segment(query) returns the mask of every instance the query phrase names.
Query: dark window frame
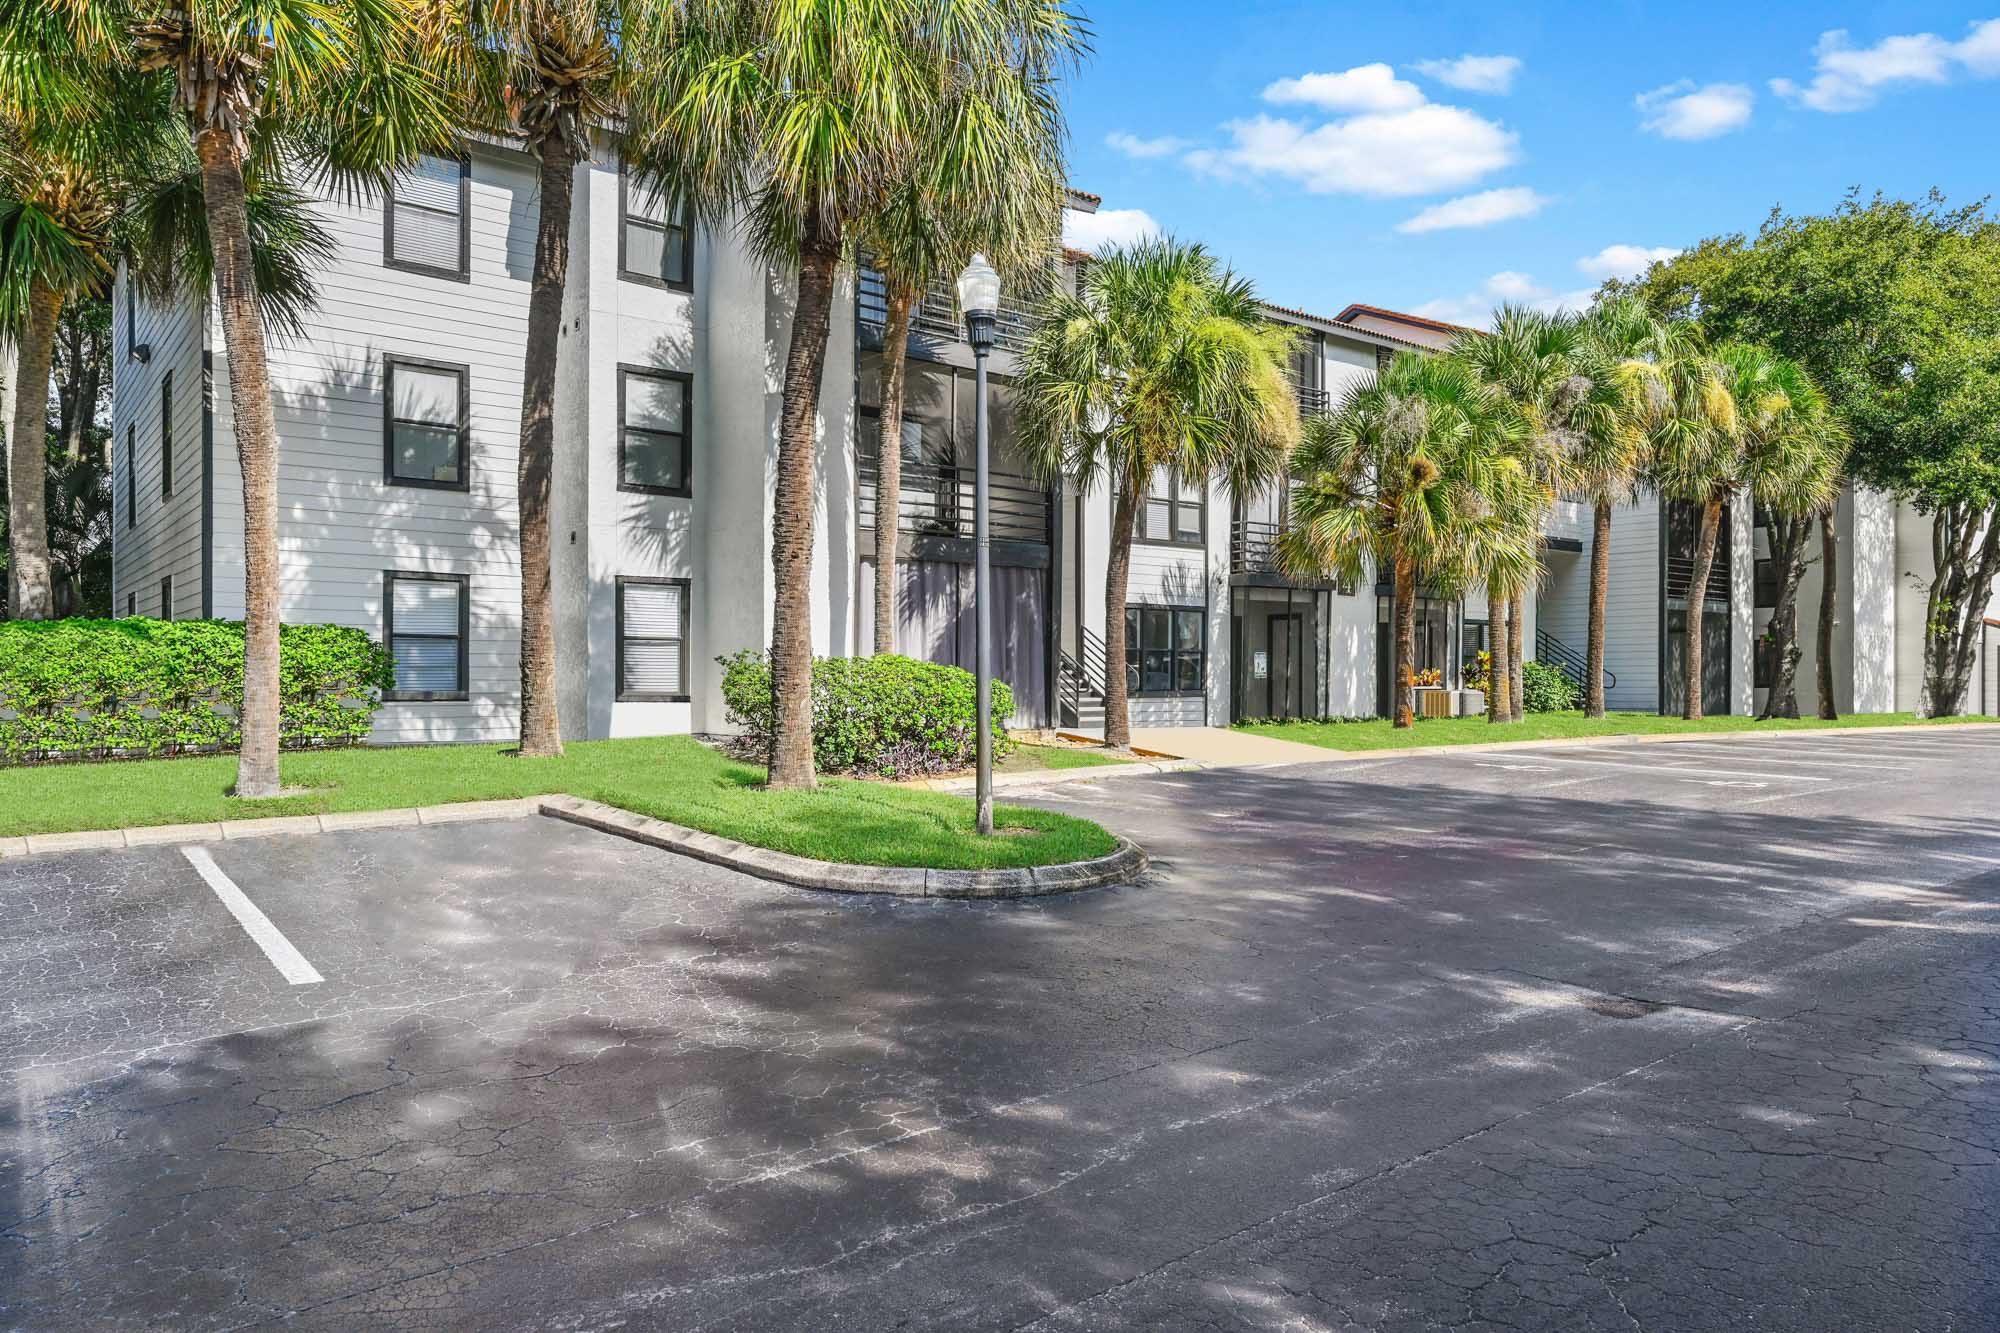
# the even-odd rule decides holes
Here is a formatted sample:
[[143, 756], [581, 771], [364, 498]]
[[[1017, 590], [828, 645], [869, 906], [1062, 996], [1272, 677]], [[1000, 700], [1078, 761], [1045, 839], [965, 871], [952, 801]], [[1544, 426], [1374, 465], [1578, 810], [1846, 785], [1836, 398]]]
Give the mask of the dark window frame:
[[[614, 579], [615, 656], [614, 702], [691, 702], [688, 680], [689, 642], [691, 628], [692, 579], [671, 577], [620, 576]], [[625, 686], [626, 644], [624, 594], [627, 586], [678, 586], [681, 590], [681, 633], [678, 640], [681, 646], [682, 689], [678, 692], [628, 691]], [[670, 642], [675, 640], [646, 636], [644, 642]]]
[[[1153, 492], [1150, 478], [1141, 494], [1133, 539], [1136, 544], [1185, 549], [1206, 549], [1209, 534], [1208, 513], [1208, 488], [1205, 482], [1191, 483], [1172, 469], [1167, 469], [1169, 495], [1162, 497]], [[1169, 506], [1169, 531], [1174, 535], [1164, 539], [1147, 537], [1147, 511], [1151, 502], [1157, 499], [1165, 499]], [[1200, 537], [1191, 539], [1181, 536], [1180, 515], [1183, 508], [1194, 508], [1200, 516]], [[1190, 488], [1198, 498], [1192, 500], [1183, 497]]]
[[[621, 492], [692, 499], [693, 435], [691, 429], [694, 417], [694, 379], [691, 373], [626, 363], [616, 365], [617, 461], [616, 489]], [[626, 389], [628, 377], [633, 376], [678, 381], [682, 387], [682, 412], [683, 428], [679, 434], [680, 439], [682, 484], [676, 488], [631, 482], [627, 479], [628, 427], [626, 416]], [[670, 436], [671, 432], [653, 431], [640, 428], [645, 435]]]
[[174, 492], [173, 449], [173, 373], [169, 370], [163, 373], [160, 387], [161, 409], [161, 498], [163, 502], [170, 500]]
[[172, 604], [172, 590], [173, 578], [171, 572], [160, 579], [160, 591], [161, 605], [160, 620], [169, 622], [173, 621]]
[[[455, 161], [459, 168], [459, 262], [456, 269], [395, 258], [395, 183], [393, 177], [385, 190], [383, 260], [384, 268], [466, 283], [470, 282], [470, 157], [462, 154], [455, 157], [435, 154], [425, 154], [443, 161]], [[410, 202], [409, 206], [437, 212], [425, 205]]]
[[[1126, 608], [1127, 622], [1126, 667], [1128, 674], [1128, 698], [1205, 698], [1207, 693], [1209, 647], [1208, 608], [1200, 605], [1178, 604], [1128, 603]], [[1130, 674], [1136, 671], [1141, 685], [1144, 680], [1142, 635], [1146, 611], [1166, 612], [1169, 627], [1168, 674], [1170, 680], [1180, 679], [1179, 662], [1189, 651], [1173, 646], [1173, 629], [1182, 613], [1195, 613], [1201, 627], [1200, 642], [1197, 650], [1198, 677], [1203, 683], [1195, 689], [1170, 688], [1165, 691], [1136, 688], [1130, 684]], [[1134, 632], [1132, 619], [1137, 614], [1139, 633]]]
[[[398, 581], [451, 583], [457, 585], [459, 593], [459, 609], [457, 671], [459, 688], [454, 691], [405, 691], [392, 688], [384, 691], [381, 697], [385, 703], [421, 702], [463, 702], [469, 700], [469, 575], [443, 574], [420, 571], [388, 570], [383, 573], [383, 594], [384, 644], [393, 655], [397, 636], [394, 618], [394, 587]], [[442, 640], [443, 635], [409, 634], [401, 637]]]
[[136, 618], [136, 593], [128, 591], [126, 603], [126, 618]]
[[125, 525], [128, 530], [136, 527], [136, 472], [135, 465], [136, 441], [136, 425], [129, 423], [123, 462], [126, 504]]
[[[470, 366], [386, 353], [383, 358], [382, 402], [383, 478], [385, 484], [469, 493], [471, 441], [470, 420]], [[403, 476], [396, 472], [394, 427], [399, 423], [420, 426], [435, 426], [439, 423], [399, 419], [394, 416], [394, 374], [399, 366], [439, 373], [453, 373], [458, 380], [458, 481], [443, 481]]]
[[[619, 280], [671, 291], [689, 292], [693, 290], [694, 227], [691, 210], [684, 201], [678, 211], [679, 223], [656, 223], [651, 219], [633, 215], [630, 211], [631, 186], [629, 165], [621, 157], [619, 179], [619, 222], [617, 252], [617, 271]], [[628, 227], [634, 224], [666, 233], [678, 230], [681, 234], [682, 265], [686, 278], [678, 282], [628, 268]]]

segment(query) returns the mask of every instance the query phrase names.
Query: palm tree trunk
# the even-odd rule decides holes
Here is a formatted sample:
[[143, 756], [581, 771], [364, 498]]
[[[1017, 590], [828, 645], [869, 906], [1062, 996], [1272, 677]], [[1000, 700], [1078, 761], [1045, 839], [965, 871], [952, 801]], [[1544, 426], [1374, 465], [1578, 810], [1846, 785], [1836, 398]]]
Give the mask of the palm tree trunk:
[[1805, 549], [1813, 527], [1810, 517], [1779, 516], [1771, 526], [1772, 557], [1780, 573], [1780, 587], [1767, 632], [1773, 668], [1771, 684], [1762, 716], [1766, 718], [1795, 718], [1799, 716], [1796, 685], [1797, 665], [1802, 654], [1798, 639], [1797, 599], [1806, 566]]
[[879, 378], [879, 451], [875, 512], [874, 652], [878, 655], [894, 654], [898, 619], [897, 594], [897, 548], [899, 529], [903, 423], [909, 328], [912, 310], [919, 294], [901, 285], [893, 285], [887, 294], [883, 352]]
[[263, 328], [257, 298], [239, 145], [227, 132], [208, 129], [196, 139], [229, 374], [233, 424], [242, 482], [245, 574], [245, 663], [236, 796], [255, 799], [279, 795], [280, 626], [277, 476], [278, 444]]
[[1129, 749], [1131, 745], [1127, 677], [1126, 604], [1132, 546], [1139, 504], [1138, 489], [1143, 479], [1116, 474], [1121, 489], [1114, 506], [1110, 547], [1108, 552], [1105, 599], [1105, 741], [1108, 748]]
[[1488, 586], [1489, 628], [1488, 719], [1491, 724], [1510, 723], [1512, 675], [1509, 656], [1510, 644], [1510, 599], [1496, 583]]
[[1830, 509], [1820, 516], [1819, 524], [1821, 548], [1822, 584], [1816, 644], [1816, 679], [1818, 698], [1818, 717], [1827, 720], [1837, 720], [1839, 716], [1835, 695], [1832, 649], [1838, 601], [1837, 535], [1834, 512]]
[[772, 540], [774, 613], [771, 658], [774, 716], [768, 783], [772, 789], [812, 788], [815, 784], [812, 723], [812, 660], [810, 584], [814, 538], [814, 471], [820, 386], [828, 339], [832, 296], [841, 250], [838, 233], [817, 220], [809, 226], [799, 265], [797, 302], [785, 371]]
[[1599, 499], [1594, 506], [1593, 535], [1587, 630], [1585, 713], [1590, 718], [1603, 718], [1606, 714], [1605, 667], [1606, 632], [1610, 570], [1610, 546], [1613, 512], [1609, 501]]
[[559, 719], [556, 642], [552, 596], [551, 502], [555, 436], [554, 409], [565, 290], [567, 284], [574, 175], [573, 149], [561, 134], [548, 134], [540, 143], [539, 210], [526, 339], [517, 485], [521, 551], [520, 714], [520, 754], [524, 757], [557, 757], [563, 753]]
[[46, 511], [46, 405], [50, 370], [62, 300], [60, 293], [37, 281], [30, 288], [26, 325], [22, 330], [14, 374], [16, 397], [6, 460], [8, 484], [7, 526], [11, 591], [9, 614], [16, 619], [48, 619], [54, 612]]
[[1722, 505], [1720, 497], [1710, 496], [1703, 503], [1699, 532], [1687, 598], [1686, 669], [1684, 720], [1701, 720], [1703, 716], [1702, 682], [1703, 674], [1704, 621], [1707, 583], [1716, 553]]
[[1525, 716], [1525, 590], [1516, 590], [1510, 597], [1509, 617], [1510, 721], [1517, 723], [1522, 722]]
[[1415, 698], [1414, 682], [1416, 587], [1414, 564], [1408, 558], [1399, 558], [1395, 564], [1394, 577], [1395, 599], [1395, 635], [1392, 682], [1393, 695], [1392, 704], [1393, 726], [1398, 729], [1413, 727]]

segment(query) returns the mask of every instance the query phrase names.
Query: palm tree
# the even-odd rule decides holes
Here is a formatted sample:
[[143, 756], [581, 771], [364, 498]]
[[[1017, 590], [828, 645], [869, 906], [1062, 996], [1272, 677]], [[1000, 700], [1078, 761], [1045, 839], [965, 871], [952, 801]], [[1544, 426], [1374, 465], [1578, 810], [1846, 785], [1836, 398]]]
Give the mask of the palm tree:
[[1653, 322], [1636, 331], [1620, 371], [1648, 440], [1644, 481], [1665, 498], [1695, 505], [1699, 513], [1697, 541], [1686, 600], [1686, 659], [1684, 718], [1698, 721], [1702, 715], [1703, 617], [1723, 507], [1735, 489], [1739, 460], [1735, 457], [1736, 404], [1696, 327], [1683, 321]]
[[1586, 644], [1585, 714], [1600, 719], [1606, 714], [1605, 669], [1610, 576], [1610, 545], [1614, 509], [1632, 499], [1646, 456], [1645, 420], [1628, 388], [1621, 366], [1657, 338], [1642, 302], [1634, 298], [1618, 298], [1597, 306], [1584, 317], [1580, 367], [1591, 382], [1593, 395], [1608, 392], [1608, 400], [1593, 404], [1588, 424], [1569, 437], [1574, 488], [1592, 504], [1593, 524]]
[[1839, 493], [1846, 452], [1847, 433], [1814, 380], [1799, 364], [1757, 345], [1735, 344], [1719, 349], [1716, 362], [1737, 409], [1733, 454], [1738, 461], [1738, 484], [1773, 521], [1773, 556], [1779, 563], [1780, 587], [1770, 626], [1775, 671], [1764, 715], [1797, 717], [1795, 673], [1801, 652], [1797, 643], [1796, 597], [1804, 571], [1806, 549], [1821, 516], [1829, 513]]
[[1021, 360], [1019, 440], [1031, 470], [1051, 480], [1064, 479], [1086, 492], [1105, 481], [1114, 501], [1105, 590], [1106, 744], [1128, 749], [1126, 603], [1132, 543], [1146, 485], [1162, 469], [1203, 488], [1220, 475], [1241, 495], [1282, 475], [1300, 429], [1296, 398], [1285, 375], [1292, 333], [1264, 320], [1251, 283], [1224, 269], [1204, 247], [1164, 238], [1100, 252], [1084, 269], [1077, 293], [1057, 292], [1048, 301]]
[[551, 512], [558, 352], [569, 271], [569, 246], [576, 167], [591, 158], [591, 128], [637, 113], [644, 104], [631, 96], [635, 70], [656, 52], [648, 43], [670, 39], [660, 6], [605, 0], [436, 0], [440, 40], [452, 58], [452, 82], [467, 94], [460, 112], [467, 129], [517, 138], [537, 167], [539, 197], [524, 362], [517, 486], [521, 551], [520, 756], [555, 757], [563, 753], [557, 694], [557, 646], [551, 591]]
[[1415, 605], [1420, 589], [1430, 586], [1453, 592], [1481, 578], [1512, 587], [1530, 578], [1538, 560], [1537, 510], [1541, 491], [1520, 457], [1523, 417], [1464, 360], [1404, 352], [1374, 378], [1353, 388], [1335, 412], [1310, 420], [1292, 463], [1294, 494], [1289, 525], [1280, 540], [1280, 561], [1291, 577], [1360, 579], [1368, 566], [1392, 571], [1396, 606], [1393, 666], [1395, 727], [1414, 724]]
[[277, 441], [247, 184], [258, 163], [299, 164], [337, 189], [371, 188], [392, 170], [451, 139], [450, 102], [417, 7], [394, 0], [68, 0], [63, 5], [9, 4], [0, 10], [0, 105], [14, 106], [32, 124], [78, 123], [99, 112], [94, 93], [105, 81], [166, 82], [199, 168], [230, 382], [233, 422], [243, 487], [245, 570], [245, 671], [236, 795], [252, 799], [278, 795], [279, 637], [277, 514]]
[[[915, 144], [945, 122], [957, 80], [983, 81], [998, 63], [1016, 62], [1031, 79], [1050, 78], [1055, 60], [1081, 43], [1081, 26], [1059, 6], [1026, 0], [962, 0], [941, 9], [912, 0], [809, 0], [767, 6], [732, 0], [682, 0], [627, 16], [627, 30], [658, 55], [631, 97], [642, 157], [653, 174], [699, 218], [718, 223], [741, 217], [752, 246], [768, 260], [796, 271], [796, 294], [785, 365], [772, 528], [774, 725], [767, 780], [774, 789], [814, 785], [810, 706], [812, 663], [810, 596], [819, 395], [836, 277], [858, 225], [881, 211]], [[942, 179], [970, 178], [994, 139], [984, 132], [941, 141], [937, 172]]]
[[[1037, 29], [1022, 35], [1023, 46], [1054, 42], [1059, 49], [1026, 62], [993, 63], [949, 87], [949, 112], [936, 133], [921, 136], [909, 145], [882, 206], [857, 224], [858, 245], [883, 278], [885, 314], [879, 378], [879, 454], [877, 475], [873, 652], [894, 652], [897, 611], [896, 561], [908, 336], [913, 311], [933, 282], [963, 267], [974, 253], [985, 253], [1029, 306], [1050, 282], [1063, 192], [1063, 119], [1048, 78], [1033, 71], [1081, 50], [1081, 33], [1057, 23], [1061, 4], [1035, 0], [1024, 8]], [[967, 150], [972, 139], [985, 139], [985, 146]]]

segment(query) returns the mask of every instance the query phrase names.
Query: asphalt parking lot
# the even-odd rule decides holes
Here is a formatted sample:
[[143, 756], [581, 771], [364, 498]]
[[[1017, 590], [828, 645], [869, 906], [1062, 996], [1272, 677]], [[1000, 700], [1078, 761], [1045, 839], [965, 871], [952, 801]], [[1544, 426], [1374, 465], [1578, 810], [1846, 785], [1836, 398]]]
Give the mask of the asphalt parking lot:
[[777, 1329], [2000, 1328], [2000, 729], [1525, 750], [1115, 779], [1048, 789], [1033, 800], [1093, 816], [1149, 848], [1155, 869], [1136, 886], [1014, 904], [843, 898], [768, 884], [542, 818], [37, 857], [0, 862], [0, 1323], [17, 1328], [302, 1326]]

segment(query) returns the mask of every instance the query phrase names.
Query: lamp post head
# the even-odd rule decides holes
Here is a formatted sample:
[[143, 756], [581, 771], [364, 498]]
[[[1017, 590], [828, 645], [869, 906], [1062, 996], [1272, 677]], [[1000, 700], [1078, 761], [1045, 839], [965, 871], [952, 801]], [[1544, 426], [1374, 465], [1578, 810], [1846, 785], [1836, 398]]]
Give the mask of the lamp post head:
[[982, 349], [991, 347], [1000, 303], [1001, 285], [1000, 275], [981, 254], [975, 253], [970, 262], [957, 279], [957, 292], [960, 308], [967, 322], [968, 339], [975, 348]]

